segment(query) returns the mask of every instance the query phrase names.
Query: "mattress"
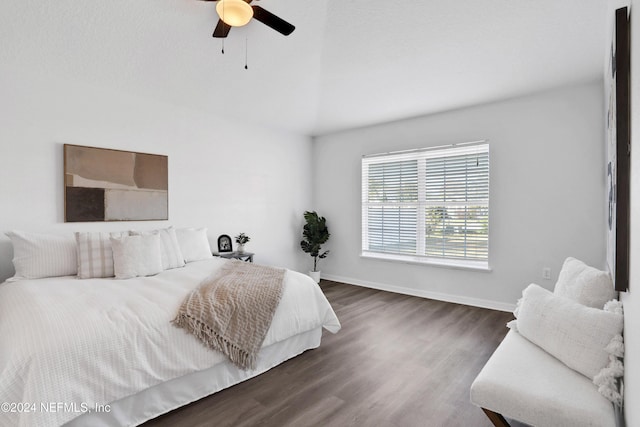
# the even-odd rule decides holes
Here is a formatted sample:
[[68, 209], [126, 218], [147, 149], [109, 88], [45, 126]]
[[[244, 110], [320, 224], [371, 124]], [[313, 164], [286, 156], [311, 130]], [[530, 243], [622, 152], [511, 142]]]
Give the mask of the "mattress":
[[[228, 261], [219, 257], [186, 264], [183, 268], [169, 270], [152, 277], [123, 280], [64, 277], [6, 282], [0, 285], [0, 342], [5, 343], [0, 349], [0, 402], [7, 402], [14, 406], [0, 415], [0, 426], [58, 426], [90, 412], [105, 412], [111, 403], [116, 403], [166, 382], [229, 363], [225, 356], [206, 347], [190, 334], [170, 323], [184, 297], [204, 279]], [[284, 292], [263, 345], [263, 349], [323, 327], [334, 333], [340, 329], [339, 321], [317, 284], [307, 276], [288, 270], [285, 275]], [[272, 360], [267, 360], [254, 372], [247, 372], [247, 378], [289, 357], [280, 354]], [[148, 412], [151, 417], [171, 408], [166, 408]], [[290, 357], [302, 351], [303, 345], [291, 352]], [[131, 424], [144, 421], [144, 417], [140, 417]], [[191, 397], [183, 403], [196, 399]]]

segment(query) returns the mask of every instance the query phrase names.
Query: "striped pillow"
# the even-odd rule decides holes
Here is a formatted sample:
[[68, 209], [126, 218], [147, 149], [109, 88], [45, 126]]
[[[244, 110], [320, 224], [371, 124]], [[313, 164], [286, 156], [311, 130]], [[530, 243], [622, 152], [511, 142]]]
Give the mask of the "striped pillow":
[[112, 248], [110, 237], [117, 237], [128, 236], [128, 232], [116, 232], [112, 233], [100, 232], [76, 232], [75, 234], [77, 245], [77, 263], [78, 277], [82, 279], [114, 277], [114, 264]]
[[177, 239], [176, 232], [173, 226], [165, 229], [160, 229], [146, 232], [132, 231], [131, 230], [130, 235], [144, 235], [158, 234], [160, 241], [162, 264], [163, 270], [164, 270], [182, 267], [186, 264]]
[[25, 279], [36, 279], [40, 278], [73, 275], [77, 274], [76, 243], [72, 236], [51, 235], [16, 231], [11, 231], [6, 233], [13, 245], [14, 255], [13, 262], [15, 270], [15, 276], [8, 281], [15, 281]]

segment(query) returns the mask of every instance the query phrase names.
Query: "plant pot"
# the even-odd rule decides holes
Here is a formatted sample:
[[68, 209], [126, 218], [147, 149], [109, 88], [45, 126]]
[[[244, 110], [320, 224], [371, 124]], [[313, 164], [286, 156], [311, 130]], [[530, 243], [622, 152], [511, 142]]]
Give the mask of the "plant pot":
[[244, 253], [244, 245], [240, 244], [239, 244], [237, 248], [237, 252], [240, 253]]
[[320, 271], [309, 271], [308, 275], [317, 283], [321, 282], [320, 281], [320, 277], [321, 273]]

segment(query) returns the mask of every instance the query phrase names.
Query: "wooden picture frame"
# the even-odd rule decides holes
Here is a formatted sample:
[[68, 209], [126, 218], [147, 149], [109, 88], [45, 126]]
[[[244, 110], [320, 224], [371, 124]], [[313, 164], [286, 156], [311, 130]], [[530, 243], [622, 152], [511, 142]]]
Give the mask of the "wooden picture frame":
[[228, 235], [224, 235], [224, 234], [219, 236], [217, 241], [218, 247], [218, 253], [224, 253], [233, 252], [232, 241], [231, 237]]
[[605, 83], [607, 152], [607, 177], [608, 209], [607, 263], [616, 291], [627, 291], [629, 284], [629, 243], [630, 221], [630, 60], [630, 36], [628, 8], [624, 7], [616, 10], [612, 44], [609, 65]]
[[65, 222], [145, 221], [168, 219], [168, 156], [102, 148], [64, 144], [64, 216]]

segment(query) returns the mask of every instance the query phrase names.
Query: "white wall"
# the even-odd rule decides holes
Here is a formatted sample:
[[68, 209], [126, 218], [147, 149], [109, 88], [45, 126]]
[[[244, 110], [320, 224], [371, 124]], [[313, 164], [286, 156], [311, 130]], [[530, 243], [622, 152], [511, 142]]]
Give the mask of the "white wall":
[[[296, 269], [305, 269], [309, 258], [298, 248], [303, 221], [302, 214], [311, 205], [311, 138], [251, 125], [249, 107], [247, 122], [236, 122], [148, 99], [142, 99], [102, 88], [69, 81], [26, 69], [0, 67], [0, 202], [0, 234], [12, 229], [65, 233], [80, 230], [102, 230], [143, 229], [169, 226], [204, 226], [209, 228], [210, 243], [215, 247], [218, 235], [224, 233], [233, 236], [243, 231], [252, 237], [247, 249], [257, 253], [256, 262], [280, 265]], [[64, 143], [104, 147], [169, 155], [169, 221], [112, 223], [63, 223], [63, 147]], [[13, 274], [11, 244], [3, 234], [0, 238], [0, 281]]]
[[[429, 297], [503, 309], [511, 308], [527, 284], [534, 282], [551, 289], [564, 259], [569, 255], [604, 269], [605, 252], [604, 227], [604, 166], [603, 89], [601, 81], [510, 100], [318, 137], [314, 142], [314, 206], [327, 220], [332, 236], [329, 242], [330, 256], [320, 264], [324, 277], [374, 287]], [[490, 143], [490, 273], [390, 262], [361, 258], [361, 192], [360, 163], [362, 155], [367, 154], [469, 141], [488, 139]], [[552, 267], [552, 280], [543, 280], [541, 274], [544, 266]]]
[[633, 9], [634, 4], [640, 6], [640, 0], [631, 0], [631, 7], [631, 111], [632, 117], [631, 139], [631, 218], [630, 241], [630, 278], [629, 291], [620, 295], [624, 305], [625, 321], [625, 373], [624, 377], [625, 391], [625, 415], [627, 426], [640, 426], [640, 420], [640, 374], [640, 229], [640, 113], [638, 109], [640, 105], [640, 75], [638, 71], [640, 62], [640, 22], [639, 17], [640, 9]]

